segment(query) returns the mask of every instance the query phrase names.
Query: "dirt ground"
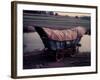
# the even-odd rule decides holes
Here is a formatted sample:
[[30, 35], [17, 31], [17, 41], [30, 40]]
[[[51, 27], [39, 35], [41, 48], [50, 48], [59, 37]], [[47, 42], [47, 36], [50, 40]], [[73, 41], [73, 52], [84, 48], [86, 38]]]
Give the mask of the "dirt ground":
[[34, 52], [32, 52], [28, 54], [23, 56], [23, 69], [34, 69], [38, 68], [36, 69], [41, 68], [49, 68], [64, 67], [70, 67], [85, 66], [90, 66], [91, 64], [91, 57], [90, 52], [81, 52], [76, 54], [72, 56], [64, 55], [64, 58], [62, 60], [58, 61], [56, 61], [56, 57], [54, 56], [52, 56], [46, 55], [38, 51]]

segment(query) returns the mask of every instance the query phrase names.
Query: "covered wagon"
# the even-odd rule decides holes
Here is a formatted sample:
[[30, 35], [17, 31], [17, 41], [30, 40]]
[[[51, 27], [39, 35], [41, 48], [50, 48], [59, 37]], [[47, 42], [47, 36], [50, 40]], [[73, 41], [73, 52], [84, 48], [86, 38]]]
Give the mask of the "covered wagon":
[[39, 35], [41, 39], [42, 40], [45, 47], [44, 52], [45, 53], [49, 55], [55, 55], [55, 59], [58, 61], [59, 61], [63, 59], [65, 54], [69, 55], [71, 55], [69, 56], [74, 55], [79, 52], [79, 47], [81, 46], [80, 41], [82, 37], [86, 32], [86, 29], [85, 28], [80, 26], [68, 29], [62, 29], [62, 30], [50, 28], [48, 27], [44, 27], [34, 26], [34, 27], [36, 31]]

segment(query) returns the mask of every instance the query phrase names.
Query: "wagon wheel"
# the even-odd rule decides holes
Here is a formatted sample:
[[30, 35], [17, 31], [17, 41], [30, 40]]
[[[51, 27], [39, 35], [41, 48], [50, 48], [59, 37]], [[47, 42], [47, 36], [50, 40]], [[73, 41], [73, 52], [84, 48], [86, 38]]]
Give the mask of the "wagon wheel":
[[61, 51], [57, 51], [56, 54], [56, 61], [58, 62], [62, 60], [63, 60], [64, 56], [64, 55]]
[[71, 57], [73, 57], [77, 54], [79, 53], [79, 47], [77, 46], [73, 48], [72, 52]]

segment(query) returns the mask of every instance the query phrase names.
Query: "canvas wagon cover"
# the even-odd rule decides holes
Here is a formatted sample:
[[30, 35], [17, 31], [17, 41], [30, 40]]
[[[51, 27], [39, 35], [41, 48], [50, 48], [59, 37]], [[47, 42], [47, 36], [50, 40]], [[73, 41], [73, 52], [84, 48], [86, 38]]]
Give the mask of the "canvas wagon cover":
[[81, 37], [85, 34], [86, 30], [84, 27], [79, 26], [77, 27], [69, 29], [61, 30], [60, 30], [48, 28], [43, 28], [44, 30], [47, 34], [50, 39], [61, 41], [70, 40], [74, 40], [78, 37]]

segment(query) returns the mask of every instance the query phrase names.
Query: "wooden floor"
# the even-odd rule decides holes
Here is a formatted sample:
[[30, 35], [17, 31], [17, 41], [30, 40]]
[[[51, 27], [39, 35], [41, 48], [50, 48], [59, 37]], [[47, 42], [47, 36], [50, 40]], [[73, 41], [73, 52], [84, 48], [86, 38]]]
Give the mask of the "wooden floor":
[[38, 52], [32, 52], [28, 54], [23, 56], [23, 69], [34, 69], [38, 68], [36, 69], [41, 68], [48, 68], [63, 67], [70, 67], [85, 66], [90, 66], [91, 64], [91, 57], [89, 56], [91, 56], [90, 53], [91, 52], [82, 52], [77, 54], [73, 56], [67, 56], [65, 55], [63, 59], [61, 61], [57, 62], [54, 57], [48, 56], [43, 55], [42, 53], [37, 51]]

